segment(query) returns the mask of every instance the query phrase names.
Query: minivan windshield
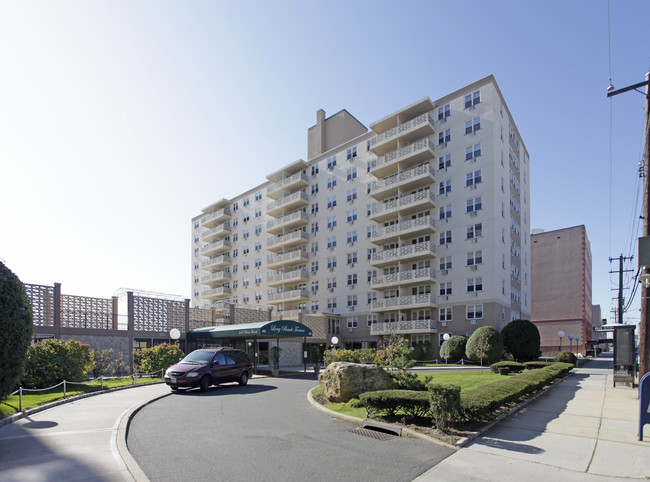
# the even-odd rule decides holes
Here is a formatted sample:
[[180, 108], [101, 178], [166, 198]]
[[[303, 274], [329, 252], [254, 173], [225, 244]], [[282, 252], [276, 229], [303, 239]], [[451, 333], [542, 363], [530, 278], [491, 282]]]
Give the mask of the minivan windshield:
[[182, 359], [180, 363], [196, 364], [205, 365], [209, 363], [214, 354], [214, 351], [208, 351], [198, 350], [194, 351]]

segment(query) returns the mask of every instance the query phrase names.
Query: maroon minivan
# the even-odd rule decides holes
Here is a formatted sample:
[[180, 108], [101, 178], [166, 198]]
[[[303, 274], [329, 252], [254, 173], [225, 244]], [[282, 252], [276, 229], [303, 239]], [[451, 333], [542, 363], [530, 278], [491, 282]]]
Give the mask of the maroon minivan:
[[228, 382], [237, 382], [241, 385], [246, 385], [253, 372], [253, 365], [245, 351], [227, 347], [199, 349], [190, 353], [177, 364], [170, 367], [166, 372], [164, 378], [166, 384], [170, 386], [173, 391], [184, 388], [200, 387], [202, 392], [207, 392], [210, 386]]

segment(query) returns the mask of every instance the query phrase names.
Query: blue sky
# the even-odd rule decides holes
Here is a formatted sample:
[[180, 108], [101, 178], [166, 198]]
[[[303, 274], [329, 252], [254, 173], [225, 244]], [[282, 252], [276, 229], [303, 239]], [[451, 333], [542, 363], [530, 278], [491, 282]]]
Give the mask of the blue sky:
[[[190, 296], [191, 218], [216, 199], [229, 198], [265, 181], [265, 175], [299, 158], [306, 158], [307, 132], [321, 107], [331, 115], [344, 107], [365, 125], [426, 95], [434, 99], [492, 73], [496, 77], [531, 156], [531, 226], [548, 230], [585, 224], [593, 253], [593, 299], [608, 317], [616, 281], [608, 257], [636, 255], [635, 240], [640, 234], [640, 182], [637, 171], [643, 148], [643, 95], [631, 91], [608, 101], [604, 92], [611, 78], [617, 89], [643, 80], [650, 67], [650, 39], [647, 34], [650, 1], [611, 1], [608, 32], [608, 4], [605, 0], [528, 2], [513, 1], [275, 1], [110, 1], [0, 1], [0, 257], [24, 282], [42, 284], [61, 282], [66, 293], [108, 298], [120, 286]], [[627, 317], [638, 321], [638, 300]]]

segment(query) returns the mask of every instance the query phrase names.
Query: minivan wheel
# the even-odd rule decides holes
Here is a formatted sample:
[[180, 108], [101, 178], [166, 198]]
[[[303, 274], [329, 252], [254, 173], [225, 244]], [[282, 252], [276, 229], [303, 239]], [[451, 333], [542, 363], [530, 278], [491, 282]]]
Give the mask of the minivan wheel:
[[248, 374], [245, 370], [241, 375], [239, 381], [238, 380], [239, 385], [243, 386], [247, 384], [248, 380]]
[[200, 388], [201, 392], [206, 392], [209, 390], [210, 384], [210, 377], [206, 375], [201, 379], [200, 384]]

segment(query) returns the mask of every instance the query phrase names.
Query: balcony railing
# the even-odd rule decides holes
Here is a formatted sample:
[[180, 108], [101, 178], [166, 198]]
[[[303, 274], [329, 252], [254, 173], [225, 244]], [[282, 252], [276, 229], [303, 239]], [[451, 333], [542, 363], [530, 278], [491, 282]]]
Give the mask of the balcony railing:
[[295, 231], [290, 233], [273, 237], [267, 240], [267, 248], [270, 249], [277, 248], [291, 244], [291, 245], [296, 244], [306, 243], [309, 239], [307, 233], [303, 231]]
[[267, 214], [274, 216], [280, 213], [284, 209], [291, 209], [292, 207], [296, 207], [309, 204], [309, 199], [306, 193], [300, 191], [283, 197], [272, 203], [268, 204], [267, 209]]
[[292, 290], [290, 291], [286, 291], [279, 293], [270, 294], [267, 298], [269, 302], [291, 301], [303, 299], [307, 299], [308, 297], [307, 290]]
[[278, 274], [273, 274], [267, 278], [267, 285], [274, 285], [292, 282], [306, 281], [310, 278], [306, 269], [300, 269]]
[[371, 173], [376, 174], [380, 174], [385, 171], [387, 167], [392, 165], [397, 162], [412, 158], [416, 161], [423, 161], [428, 158], [433, 158], [434, 143], [430, 138], [426, 137], [411, 144], [382, 156], [378, 157], [371, 167]]
[[280, 266], [288, 264], [293, 264], [305, 262], [309, 260], [308, 252], [303, 249], [298, 249], [287, 253], [275, 255], [269, 255], [267, 258], [267, 267], [271, 269], [275, 269]]
[[428, 162], [424, 164], [411, 169], [406, 170], [400, 173], [377, 181], [371, 188], [371, 196], [376, 197], [383, 192], [392, 190], [398, 187], [409, 187], [412, 185], [417, 185], [416, 181], [420, 179], [422, 184], [430, 184], [435, 182], [435, 169], [433, 164]]
[[283, 190], [291, 188], [303, 187], [309, 184], [309, 181], [307, 175], [301, 172], [285, 178], [267, 187], [266, 192], [269, 197], [275, 197], [280, 194]]
[[430, 267], [429, 267], [405, 271], [374, 277], [371, 280], [371, 288], [378, 289], [389, 286], [393, 286], [403, 284], [415, 283], [435, 280], [435, 269]]
[[224, 287], [219, 287], [217, 288], [207, 289], [202, 291], [202, 297], [208, 299], [224, 297], [230, 295], [232, 289]]
[[401, 296], [393, 298], [388, 298], [372, 301], [371, 306], [371, 310], [376, 311], [387, 311], [403, 309], [407, 309], [435, 305], [435, 295], [431, 293], [407, 296]]
[[231, 233], [231, 228], [230, 223], [224, 223], [202, 233], [201, 235], [201, 239], [208, 242], [227, 236]]
[[376, 243], [384, 241], [388, 239], [409, 234], [425, 233], [426, 232], [431, 233], [435, 232], [434, 218], [430, 216], [424, 216], [409, 220], [382, 228], [378, 228], [375, 232], [372, 233], [371, 242]]
[[408, 320], [392, 322], [373, 323], [370, 328], [370, 335], [383, 335], [395, 333], [404, 334], [431, 333], [437, 332], [437, 321], [432, 319], [425, 320]]
[[274, 219], [269, 220], [266, 226], [267, 232], [274, 234], [282, 229], [294, 227], [303, 225], [308, 224], [309, 220], [308, 214], [302, 211], [298, 211], [282, 217]]
[[231, 211], [229, 207], [227, 207], [217, 211], [213, 213], [207, 214], [200, 218], [200, 223], [202, 226], [209, 227], [215, 222], [223, 221], [231, 219]]
[[395, 139], [399, 136], [412, 130], [423, 127], [428, 127], [431, 135], [434, 131], [434, 118], [429, 111], [415, 118], [380, 134], [371, 139], [371, 149], [375, 148], [383, 143], [388, 142]]
[[407, 211], [415, 208], [422, 209], [428, 208], [431, 209], [435, 207], [435, 197], [433, 192], [427, 189], [423, 191], [418, 192], [384, 203], [383, 203], [372, 209], [371, 215], [371, 219], [380, 219], [397, 213], [401, 211]]
[[371, 264], [375, 265], [388, 264], [402, 260], [411, 258], [435, 256], [435, 245], [430, 241], [426, 241], [420, 243], [412, 244], [393, 249], [385, 250], [375, 253], [372, 256]]
[[208, 284], [221, 281], [225, 281], [231, 279], [231, 272], [223, 270], [217, 272], [205, 275], [201, 277], [201, 284]]
[[229, 250], [231, 247], [231, 242], [228, 240], [222, 240], [200, 247], [200, 255], [206, 255], [213, 254]]
[[229, 255], [221, 255], [223, 256], [218, 256], [201, 262], [201, 269], [209, 269], [221, 266], [222, 265], [228, 264], [232, 261]]

